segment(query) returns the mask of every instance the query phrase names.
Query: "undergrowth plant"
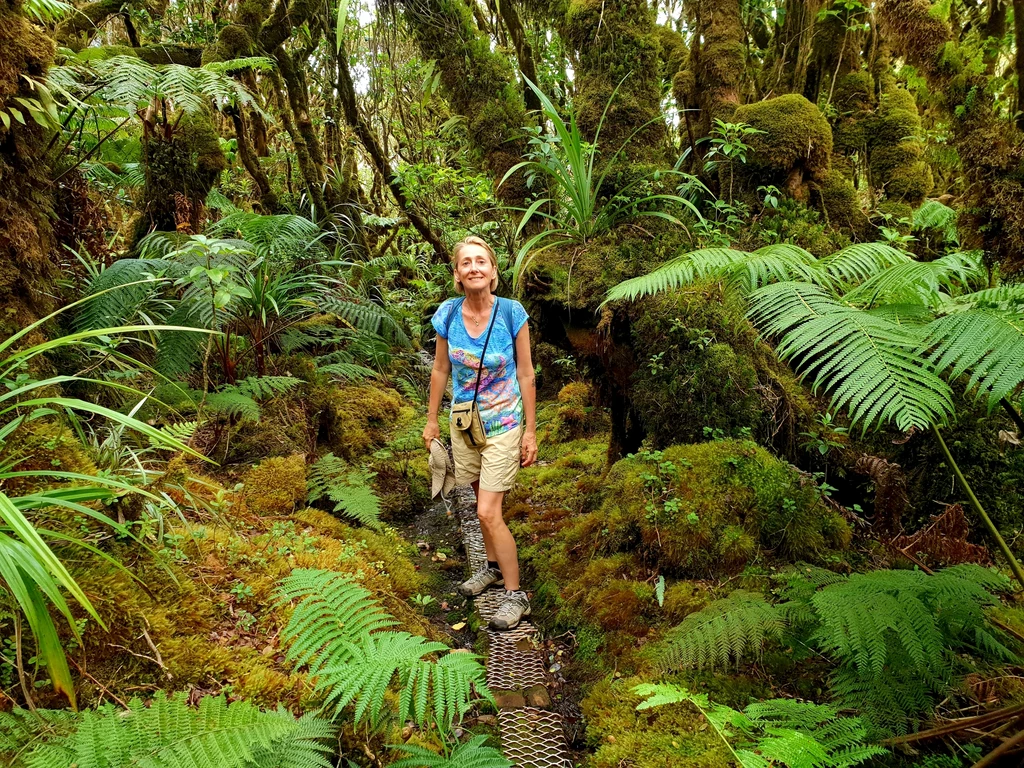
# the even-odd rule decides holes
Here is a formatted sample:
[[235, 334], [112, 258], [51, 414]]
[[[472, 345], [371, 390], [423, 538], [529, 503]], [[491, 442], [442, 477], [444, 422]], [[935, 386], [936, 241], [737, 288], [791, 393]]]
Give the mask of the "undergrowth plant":
[[670, 684], [642, 684], [633, 689], [635, 693], [648, 698], [636, 707], [640, 711], [667, 705], [691, 705], [704, 717], [727, 747], [736, 763], [742, 768], [849, 768], [887, 752], [882, 748], [865, 744], [867, 730], [858, 717], [841, 717], [833, 707], [782, 699], [771, 700], [750, 705], [741, 712], [724, 705], [712, 703], [705, 694], [693, 693], [681, 686]]
[[334, 727], [310, 714], [297, 719], [283, 708], [265, 713], [246, 701], [227, 702], [224, 697], [204, 697], [196, 708], [188, 706], [186, 693], [168, 697], [160, 690], [149, 704], [134, 698], [126, 709], [109, 704], [71, 718], [59, 712], [16, 710], [12, 713], [0, 713], [0, 754], [13, 755], [12, 768], [123, 768], [137, 765], [164, 768], [195, 768], [212, 765], [221, 768], [330, 768]]
[[333, 511], [341, 513], [374, 530], [382, 529], [380, 500], [372, 488], [372, 483], [375, 473], [363, 469], [353, 468], [332, 453], [328, 453], [316, 461], [310, 468], [307, 482], [308, 498], [311, 503], [326, 500], [334, 503]]
[[396, 717], [399, 722], [410, 720], [422, 727], [431, 726], [446, 734], [474, 703], [474, 693], [493, 704], [493, 698], [486, 686], [484, 670], [476, 654], [452, 650], [446, 646], [405, 632], [388, 630], [398, 622], [386, 613], [368, 590], [346, 575], [316, 570], [296, 570], [281, 583], [278, 593], [281, 604], [295, 603], [294, 613], [281, 634], [288, 644], [287, 658], [297, 666], [308, 666], [317, 691], [325, 697], [325, 707], [339, 717], [351, 704], [353, 721], [378, 727], [384, 715], [386, 692], [392, 680], [397, 680], [399, 693]]
[[967, 658], [1013, 663], [1019, 658], [1010, 646], [1011, 640], [989, 621], [984, 611], [1000, 602], [995, 594], [1006, 591], [1010, 582], [996, 572], [975, 565], [959, 565], [928, 575], [920, 571], [882, 570], [848, 576], [804, 565], [788, 575], [781, 602], [771, 603], [759, 594], [739, 590], [689, 616], [668, 634], [657, 659], [663, 671], [691, 668], [714, 668], [758, 656], [768, 646], [790, 648], [796, 654], [809, 645], [836, 665], [829, 679], [830, 692], [838, 707], [860, 711], [879, 732], [904, 733], [930, 711], [938, 698], [947, 694]]
[[526, 170], [529, 178], [542, 179], [548, 184], [546, 196], [541, 195], [522, 211], [517, 237], [536, 216], [544, 220], [544, 228], [526, 240], [517, 253], [513, 271], [514, 284], [519, 285], [534, 258], [542, 252], [560, 244], [582, 245], [626, 220], [641, 216], [661, 218], [683, 228], [683, 224], [676, 216], [658, 208], [665, 205], [681, 208], [698, 220], [702, 218], [696, 206], [690, 201], [676, 194], [648, 192], [647, 187], [662, 178], [687, 177], [681, 171], [666, 169], [638, 178], [609, 195], [605, 187], [606, 179], [628, 143], [646, 125], [636, 129], [610, 158], [599, 160], [598, 142], [605, 118], [618, 90], [617, 85], [606, 104], [591, 144], [584, 140], [574, 109], [570, 107], [568, 124], [563, 118], [558, 109], [537, 85], [526, 77], [526, 82], [541, 103], [543, 116], [554, 128], [554, 135], [541, 136], [538, 129], [526, 129], [534, 134], [529, 141], [533, 157], [510, 168], [503, 177], [502, 183], [519, 171]]

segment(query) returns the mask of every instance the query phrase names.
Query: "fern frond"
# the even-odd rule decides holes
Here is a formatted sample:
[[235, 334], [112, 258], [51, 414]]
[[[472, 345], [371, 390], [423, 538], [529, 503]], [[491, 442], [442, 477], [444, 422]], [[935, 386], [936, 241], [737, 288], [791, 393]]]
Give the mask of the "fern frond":
[[744, 293], [776, 281], [798, 280], [813, 283], [831, 282], [828, 275], [819, 268], [817, 259], [804, 249], [792, 244], [776, 244], [763, 247], [751, 253], [727, 248], [705, 248], [676, 257], [648, 274], [622, 282], [610, 289], [603, 303], [623, 299], [630, 301], [683, 286], [705, 277], [719, 277], [725, 279]]
[[947, 372], [950, 379], [957, 378], [970, 370], [969, 389], [977, 388], [977, 397], [987, 397], [989, 410], [996, 406], [1001, 398], [1009, 397], [1024, 381], [1024, 312], [1010, 312], [978, 308], [955, 313], [939, 318], [927, 327], [925, 339], [926, 347], [933, 349], [930, 359], [938, 371]]
[[296, 606], [282, 636], [290, 642], [286, 657], [297, 666], [309, 665], [312, 672], [316, 672], [328, 661], [335, 664], [342, 663], [348, 658], [348, 643], [355, 643], [371, 631], [396, 625], [397, 621], [382, 610], [370, 592], [347, 575], [318, 570], [296, 569], [278, 587], [278, 606], [297, 601]]
[[254, 423], [260, 420], [262, 413], [260, 406], [252, 398], [233, 391], [207, 393], [205, 407], [208, 412], [232, 418], [242, 422], [250, 422]]
[[1014, 311], [1021, 313], [1024, 308], [1024, 283], [1015, 283], [1007, 285], [1003, 285], [957, 296], [952, 301], [953, 306], [947, 306], [945, 311], [963, 311], [964, 309], [979, 308]]
[[166, 288], [166, 284], [157, 280], [160, 276], [180, 277], [183, 271], [179, 265], [165, 259], [120, 259], [105, 269], [91, 282], [86, 290], [86, 295], [95, 297], [82, 304], [75, 319], [77, 330], [91, 330], [115, 327], [129, 323], [139, 309], [155, 295]]
[[329, 293], [320, 297], [322, 310], [334, 314], [350, 323], [355, 327], [390, 339], [401, 346], [409, 346], [410, 342], [408, 336], [395, 319], [384, 309], [372, 303], [360, 303]]
[[958, 236], [956, 224], [957, 214], [955, 210], [936, 200], [927, 200], [913, 213], [912, 230], [936, 229], [941, 231], [945, 239], [954, 242], [958, 242]]
[[[173, 441], [187, 444], [191, 439], [198, 425], [198, 421], [186, 421], [167, 425], [160, 428], [160, 432]], [[160, 448], [165, 447], [167, 443], [151, 437], [149, 439], [151, 447]]]
[[354, 363], [333, 363], [328, 365], [318, 366], [317, 371], [342, 380], [353, 381], [361, 381], [374, 378], [378, 375], [374, 370], [365, 366]]
[[305, 217], [291, 214], [273, 215], [261, 215], [243, 211], [236, 211], [227, 215], [208, 229], [208, 234], [215, 237], [227, 235], [236, 235], [253, 246], [257, 254], [265, 258], [270, 258], [283, 249], [306, 249], [322, 236], [319, 226]]
[[759, 655], [765, 644], [780, 637], [785, 624], [783, 617], [777, 608], [765, 601], [762, 595], [737, 589], [726, 598], [714, 602], [700, 611], [687, 616], [682, 623], [667, 633], [664, 649], [659, 656], [659, 665], [665, 671], [690, 667], [722, 667], [734, 659], [737, 665], [746, 653]]
[[264, 400], [290, 391], [303, 384], [303, 380], [290, 376], [269, 376], [249, 377], [238, 381], [234, 384], [222, 388], [221, 392], [231, 391], [256, 400]]
[[762, 288], [752, 294], [750, 316], [768, 334], [785, 333], [777, 348], [780, 359], [791, 361], [804, 378], [813, 376], [812, 391], [825, 387], [833, 393], [830, 407], [846, 409], [852, 422], [860, 422], [865, 430], [873, 424], [892, 420], [901, 431], [944, 423], [953, 412], [952, 392], [946, 383], [920, 360], [921, 336], [914, 327], [897, 325], [884, 318], [845, 306], [815, 287], [797, 283], [783, 283]]
[[422, 747], [412, 744], [390, 745], [395, 749], [408, 753], [411, 757], [403, 758], [390, 764], [391, 768], [512, 768], [512, 764], [494, 747], [484, 746], [487, 740], [485, 735], [477, 735], [464, 744], [460, 744], [447, 756], [434, 753]]
[[969, 286], [981, 277], [979, 264], [969, 257], [959, 253], [948, 255], [931, 262], [910, 261], [892, 266], [874, 275], [845, 295], [845, 300], [852, 304], [868, 308], [882, 304], [922, 304], [926, 306], [940, 306], [942, 291], [948, 293], [960, 286]]
[[308, 497], [311, 503], [326, 498], [336, 503], [333, 511], [342, 513], [375, 530], [381, 529], [380, 512], [380, 502], [371, 485], [375, 473], [351, 468], [342, 460], [330, 452], [316, 461], [311, 467], [307, 481]]
[[262, 712], [246, 701], [227, 703], [223, 697], [205, 697], [196, 709], [189, 708], [183, 695], [168, 698], [160, 691], [148, 707], [136, 698], [127, 712], [108, 706], [82, 714], [77, 730], [65, 738], [41, 746], [27, 756], [27, 768], [122, 768], [129, 765], [151, 765], [163, 768], [197, 768], [214, 764], [226, 768], [250, 768], [255, 765], [296, 768], [324, 768], [330, 764], [324, 758], [330, 749], [318, 740], [332, 737], [334, 729], [309, 717], [299, 722], [286, 711]]
[[894, 266], [912, 261], [909, 255], [885, 243], [875, 242], [871, 243], [858, 243], [847, 247], [820, 260], [818, 266], [835, 279], [850, 283], [859, 283], [882, 271]]

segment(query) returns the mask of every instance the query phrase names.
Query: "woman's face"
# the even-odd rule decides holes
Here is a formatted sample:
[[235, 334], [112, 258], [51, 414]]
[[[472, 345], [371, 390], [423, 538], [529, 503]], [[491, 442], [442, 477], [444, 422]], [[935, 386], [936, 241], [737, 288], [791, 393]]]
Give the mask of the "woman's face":
[[467, 293], [489, 290], [494, 276], [494, 267], [487, 251], [481, 246], [474, 244], [470, 244], [462, 247], [455, 265], [455, 278]]

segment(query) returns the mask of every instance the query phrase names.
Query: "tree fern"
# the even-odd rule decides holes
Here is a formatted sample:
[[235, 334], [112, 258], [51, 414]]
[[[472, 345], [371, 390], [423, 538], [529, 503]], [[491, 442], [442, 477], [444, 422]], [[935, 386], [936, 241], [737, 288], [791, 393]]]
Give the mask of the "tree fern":
[[492, 747], [483, 746], [487, 740], [486, 736], [478, 734], [465, 743], [459, 745], [448, 755], [439, 755], [415, 744], [391, 745], [395, 749], [408, 753], [411, 757], [403, 758], [390, 764], [390, 768], [512, 768], [512, 764], [503, 756], [499, 750]]
[[710, 701], [706, 695], [692, 693], [682, 686], [670, 684], [641, 684], [633, 689], [634, 693], [648, 698], [637, 706], [638, 711], [655, 707], [685, 704], [693, 705], [705, 718], [725, 744], [741, 768], [770, 768], [775, 765], [791, 768], [849, 768], [887, 752], [882, 748], [864, 745], [866, 730], [858, 718], [839, 717], [833, 708], [782, 700], [774, 700], [748, 706], [743, 712]]
[[380, 502], [371, 485], [375, 473], [365, 470], [352, 468], [331, 452], [316, 461], [311, 467], [307, 482], [309, 502], [327, 499], [335, 503], [334, 510], [354, 519], [366, 526], [377, 530], [381, 529], [380, 512]]
[[374, 304], [367, 302], [360, 303], [332, 294], [327, 294], [321, 298], [321, 310], [332, 313], [349, 322], [355, 327], [390, 339], [402, 346], [408, 346], [410, 342], [406, 333], [390, 314], [384, 309]]
[[916, 303], [938, 307], [942, 302], [943, 291], [948, 293], [959, 287], [969, 287], [985, 277], [980, 262], [970, 253], [949, 254], [931, 262], [910, 261], [895, 265], [872, 276], [855, 289], [845, 294], [845, 300], [853, 304], [869, 308], [882, 303]]
[[[459, 719], [472, 704], [474, 689], [494, 703], [486, 687], [484, 669], [476, 654], [451, 651], [444, 645], [402, 632], [380, 630], [394, 621], [376, 605], [365, 590], [334, 574], [312, 571], [300, 571], [284, 581], [280, 591], [281, 600], [299, 600], [292, 620], [282, 634], [292, 645], [288, 655], [299, 663], [308, 663], [315, 676], [315, 685], [337, 716], [351, 704], [355, 723], [366, 721], [375, 726], [381, 721], [387, 687], [396, 680], [400, 688], [397, 716], [400, 721], [411, 719], [419, 725], [433, 724], [443, 730]], [[450, 651], [439, 659], [433, 657], [443, 651]]]
[[765, 643], [780, 638], [785, 623], [778, 609], [764, 600], [762, 595], [737, 589], [726, 598], [714, 602], [700, 611], [687, 616], [681, 624], [669, 632], [658, 662], [663, 670], [693, 667], [723, 667], [733, 660], [737, 665], [744, 655], [759, 655]]
[[1013, 312], [979, 308], [957, 312], [935, 320], [926, 330], [925, 345], [933, 350], [930, 358], [937, 370], [946, 372], [952, 379], [970, 371], [969, 388], [977, 388], [977, 396], [985, 396], [991, 409], [1003, 398], [1009, 397], [1024, 381], [1024, 311]]
[[330, 726], [311, 717], [296, 720], [288, 711], [262, 712], [244, 700], [228, 704], [223, 697], [205, 697], [196, 709], [189, 708], [184, 695], [168, 698], [159, 691], [148, 708], [140, 699], [133, 700], [127, 711], [109, 705], [82, 714], [77, 729], [66, 737], [50, 739], [27, 755], [23, 764], [28, 768], [123, 768], [130, 765], [147, 765], [156, 768], [204, 768], [213, 764], [225, 768], [285, 768], [329, 768], [331, 747], [325, 743], [334, 733]]
[[831, 407], [846, 408], [851, 419], [865, 427], [890, 420], [903, 430], [945, 423], [954, 408], [951, 389], [939, 376], [920, 363], [921, 335], [912, 327], [900, 325], [883, 317], [845, 306], [814, 286], [796, 283], [782, 283], [765, 287], [752, 293], [750, 316], [770, 334], [783, 334], [777, 348], [780, 358], [791, 361], [804, 377], [813, 376], [812, 389], [826, 388], [832, 391]]

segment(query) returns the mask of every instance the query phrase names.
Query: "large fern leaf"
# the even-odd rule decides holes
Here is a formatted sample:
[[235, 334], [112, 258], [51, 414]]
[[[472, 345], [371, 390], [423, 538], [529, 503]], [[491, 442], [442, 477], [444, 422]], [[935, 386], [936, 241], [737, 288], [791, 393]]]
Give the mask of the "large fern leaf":
[[286, 657], [297, 666], [309, 665], [312, 672], [317, 672], [328, 660], [335, 664], [344, 662], [348, 657], [348, 643], [354, 643], [369, 632], [398, 624], [395, 620], [382, 610], [370, 592], [347, 575], [318, 570], [296, 569], [278, 587], [278, 605], [297, 602], [292, 615], [282, 634], [290, 642]]
[[908, 304], [919, 303], [928, 306], [939, 306], [942, 302], [943, 292], [948, 293], [959, 287], [969, 287], [985, 277], [978, 260], [970, 253], [949, 254], [931, 262], [910, 261], [892, 266], [872, 276], [844, 297], [847, 302], [868, 308], [882, 304]]
[[67, 737], [54, 739], [36, 748], [25, 760], [27, 768], [121, 768], [132, 765], [145, 765], [157, 768], [199, 768], [215, 764], [224, 768], [251, 768], [255, 766], [299, 768], [327, 768], [330, 749], [323, 741], [333, 736], [333, 728], [310, 717], [298, 721], [286, 711], [262, 712], [246, 701], [227, 703], [223, 697], [205, 697], [196, 709], [189, 708], [183, 695], [168, 698], [160, 691], [147, 708], [140, 700], [133, 700], [128, 711], [109, 706], [83, 713], [77, 729]]
[[933, 350], [931, 360], [937, 369], [954, 379], [970, 371], [968, 387], [977, 389], [977, 395], [986, 397], [990, 409], [995, 407], [1001, 398], [1009, 397], [1024, 381], [1024, 313], [977, 308], [951, 314], [936, 320], [927, 328], [926, 345]]
[[[93, 297], [82, 304], [75, 319], [78, 330], [90, 330], [114, 327], [131, 323], [139, 310], [156, 295], [167, 287], [156, 279], [161, 276], [180, 277], [183, 269], [172, 261], [161, 259], [120, 259], [102, 271], [88, 286], [85, 295]], [[162, 322], [166, 315], [150, 313], [154, 322]]]
[[859, 283], [893, 266], [910, 262], [911, 258], [908, 254], [885, 243], [875, 242], [871, 243], [860, 243], [849, 246], [820, 260], [819, 265], [826, 273], [838, 280], [848, 283]]
[[375, 530], [379, 530], [382, 525], [380, 518], [381, 510], [380, 501], [372, 487], [372, 481], [375, 474], [366, 470], [352, 468], [331, 452], [318, 459], [311, 467], [307, 481], [309, 501], [315, 502], [325, 498], [335, 503], [333, 511], [342, 513]]
[[936, 200], [927, 200], [913, 213], [912, 226], [913, 230], [937, 229], [941, 231], [945, 239], [952, 242], [958, 242], [958, 235], [956, 223], [957, 214], [955, 210]]
[[664, 647], [659, 657], [659, 665], [665, 671], [690, 667], [723, 667], [734, 661], [737, 665], [745, 655], [759, 655], [766, 642], [780, 639], [785, 623], [779, 610], [764, 599], [762, 595], [737, 589], [726, 598], [714, 602], [700, 611], [687, 616], [682, 623], [668, 633]]
[[846, 409], [852, 422], [862, 424], [864, 429], [877, 423], [892, 421], [899, 429], [925, 428], [934, 423], [944, 423], [953, 412], [952, 394], [948, 385], [920, 359], [921, 336], [913, 327], [898, 325], [885, 318], [843, 305], [815, 287], [797, 283], [783, 283], [764, 287], [751, 295], [751, 318], [770, 335], [784, 334], [777, 348], [780, 358], [790, 361], [804, 377], [813, 377], [812, 390], [824, 388], [832, 393], [831, 407]]

